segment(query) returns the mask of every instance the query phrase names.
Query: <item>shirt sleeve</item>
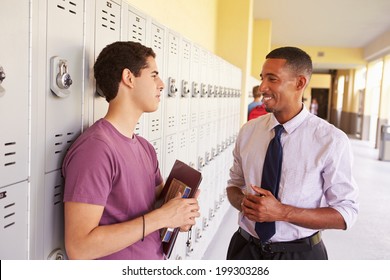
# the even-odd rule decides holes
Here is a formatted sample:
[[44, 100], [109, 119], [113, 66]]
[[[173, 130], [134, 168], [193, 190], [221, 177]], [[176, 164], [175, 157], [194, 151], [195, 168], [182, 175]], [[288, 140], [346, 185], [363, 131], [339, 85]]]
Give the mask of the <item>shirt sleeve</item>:
[[240, 136], [242, 136], [243, 130], [241, 130], [235, 144], [235, 146], [233, 150], [233, 164], [229, 171], [230, 177], [230, 178], [227, 183], [227, 187], [237, 187], [244, 188], [246, 184], [245, 185], [245, 181], [244, 174], [242, 168], [242, 162], [240, 154]]
[[338, 211], [343, 217], [347, 228], [349, 228], [356, 222], [359, 208], [358, 201], [358, 187], [353, 177], [352, 171], [353, 157], [352, 149], [349, 140], [346, 135], [342, 134], [334, 143], [331, 151], [327, 160], [323, 175], [324, 183], [324, 191], [327, 205]]
[[65, 178], [64, 201], [80, 202], [105, 206], [107, 201], [108, 196], [112, 188], [112, 179], [115, 173], [115, 162], [112, 155], [112, 152], [106, 143], [98, 139], [90, 138], [87, 142], [83, 142], [70, 150], [65, 159], [63, 165], [63, 173]]

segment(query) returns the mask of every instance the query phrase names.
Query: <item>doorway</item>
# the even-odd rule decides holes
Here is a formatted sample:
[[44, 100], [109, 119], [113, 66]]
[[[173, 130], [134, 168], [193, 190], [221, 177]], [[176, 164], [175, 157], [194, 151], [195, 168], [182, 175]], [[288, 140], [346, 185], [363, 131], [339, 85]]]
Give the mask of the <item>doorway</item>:
[[315, 98], [316, 99], [318, 103], [317, 116], [326, 120], [328, 120], [328, 112], [329, 92], [329, 88], [312, 88], [311, 91], [311, 98], [312, 102]]

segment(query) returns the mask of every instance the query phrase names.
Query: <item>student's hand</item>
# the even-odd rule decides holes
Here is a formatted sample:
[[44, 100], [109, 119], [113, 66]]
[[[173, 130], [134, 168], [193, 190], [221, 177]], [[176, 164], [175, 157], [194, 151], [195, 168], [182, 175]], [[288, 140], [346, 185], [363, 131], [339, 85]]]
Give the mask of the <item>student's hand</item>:
[[177, 227], [184, 227], [183, 230], [189, 230], [190, 227], [195, 224], [195, 218], [200, 216], [198, 203], [197, 198], [181, 198], [182, 194], [178, 192], [177, 196], [165, 203], [160, 209], [162, 212], [161, 218], [165, 220], [166, 227], [176, 228]]
[[[184, 225], [180, 227], [180, 232], [188, 232], [191, 228], [194, 225], [189, 224], [188, 225]], [[194, 198], [198, 199], [200, 193], [200, 189], [198, 189], [195, 194], [194, 197]]]

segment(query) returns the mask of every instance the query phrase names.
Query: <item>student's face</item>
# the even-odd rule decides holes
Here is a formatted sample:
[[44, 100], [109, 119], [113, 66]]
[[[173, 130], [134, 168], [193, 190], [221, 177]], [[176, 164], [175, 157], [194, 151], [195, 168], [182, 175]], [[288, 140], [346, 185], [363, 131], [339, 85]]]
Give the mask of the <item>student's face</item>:
[[285, 67], [286, 60], [282, 59], [267, 59], [263, 66], [262, 72], [260, 76], [262, 80], [259, 89], [263, 96], [263, 101], [267, 111], [274, 113], [276, 115], [279, 113], [289, 113], [293, 109], [295, 110], [296, 103], [301, 104], [296, 86], [297, 82], [297, 76], [289, 70], [289, 68]]
[[160, 102], [161, 91], [164, 87], [164, 84], [159, 76], [159, 74], [155, 59], [152, 57], [147, 58], [147, 67], [141, 70], [139, 77], [135, 77], [135, 84], [136, 92], [135, 97], [137, 100], [137, 102], [142, 109], [143, 112], [153, 112], [157, 110]]

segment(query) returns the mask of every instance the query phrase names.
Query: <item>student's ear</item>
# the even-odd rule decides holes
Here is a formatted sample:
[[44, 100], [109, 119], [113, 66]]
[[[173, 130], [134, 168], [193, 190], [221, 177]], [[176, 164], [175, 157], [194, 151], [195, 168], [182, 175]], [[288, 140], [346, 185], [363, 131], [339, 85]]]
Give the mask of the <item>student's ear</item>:
[[302, 75], [299, 75], [297, 78], [297, 83], [296, 85], [298, 90], [300, 90], [304, 89], [307, 84], [308, 81], [306, 77]]
[[135, 87], [134, 86], [134, 76], [132, 72], [128, 69], [127, 68], [123, 70], [122, 75], [122, 81], [123, 83], [131, 88]]

